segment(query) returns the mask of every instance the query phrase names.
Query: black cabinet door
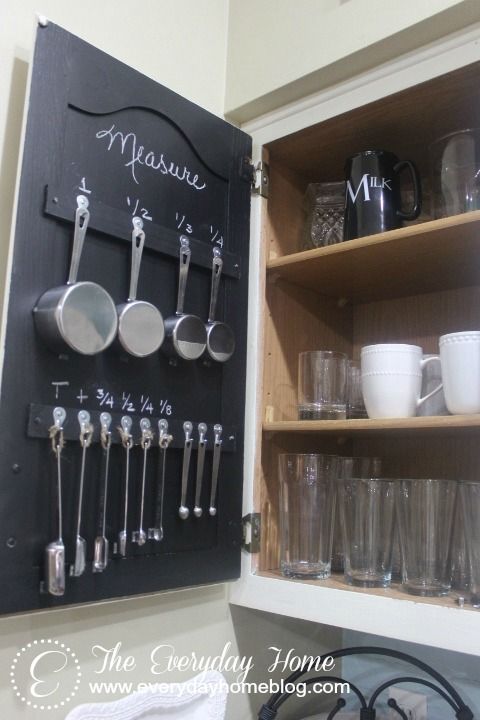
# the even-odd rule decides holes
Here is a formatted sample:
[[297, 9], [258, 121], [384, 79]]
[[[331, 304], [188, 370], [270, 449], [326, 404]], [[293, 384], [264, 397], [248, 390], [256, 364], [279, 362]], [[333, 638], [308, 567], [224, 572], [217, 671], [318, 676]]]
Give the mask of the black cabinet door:
[[[37, 31], [10, 282], [1, 390], [0, 423], [3, 436], [0, 450], [0, 575], [3, 584], [0, 612], [13, 612], [136, 594], [236, 578], [240, 571], [241, 513], [245, 395], [250, 186], [240, 173], [251, 150], [251, 139], [236, 128], [51, 23]], [[78, 195], [88, 198], [90, 217], [77, 280], [99, 283], [118, 305], [128, 298], [133, 217], [142, 219], [145, 242], [137, 296], [155, 305], [165, 318], [176, 315], [180, 237], [187, 237], [192, 254], [184, 310], [208, 322], [213, 250], [219, 248], [223, 263], [216, 317], [230, 326], [237, 342], [231, 359], [222, 364], [207, 357], [189, 362], [159, 351], [143, 359], [132, 356], [114, 344], [98, 355], [52, 351], [36, 329], [32, 315], [39, 297], [48, 289], [64, 285], [67, 281]], [[61, 456], [63, 537], [66, 560], [66, 591], [57, 598], [45, 591], [45, 546], [58, 537], [57, 466], [48, 436], [55, 406], [66, 408], [65, 443]], [[102, 493], [106, 456], [99, 441], [100, 412], [112, 414], [112, 442], [106, 510], [106, 535], [109, 541], [109, 562], [104, 572], [92, 572], [94, 539], [102, 533]], [[80, 576], [69, 576], [75, 557], [82, 459], [78, 411], [88, 410], [94, 429], [92, 442], [86, 451], [80, 534], [86, 541], [86, 569]], [[173, 439], [166, 453], [161, 541], [132, 542], [132, 534], [142, 523], [145, 530], [158, 526], [163, 457], [158, 445], [158, 421], [167, 419]], [[189, 518], [179, 517], [186, 421], [193, 423], [193, 440], [185, 501]], [[198, 459], [199, 423], [207, 424], [205, 461], [199, 505], [203, 512], [194, 514]], [[133, 447], [130, 452], [128, 495], [126, 489], [126, 452], [117, 429], [123, 416], [132, 417]], [[217, 494], [210, 514], [215, 424], [222, 427]], [[155, 437], [147, 453], [141, 446], [140, 419], [149, 418]], [[118, 554], [117, 537], [123, 528], [126, 496], [128, 540], [125, 557]], [[142, 492], [144, 496], [144, 515], [141, 519]]]

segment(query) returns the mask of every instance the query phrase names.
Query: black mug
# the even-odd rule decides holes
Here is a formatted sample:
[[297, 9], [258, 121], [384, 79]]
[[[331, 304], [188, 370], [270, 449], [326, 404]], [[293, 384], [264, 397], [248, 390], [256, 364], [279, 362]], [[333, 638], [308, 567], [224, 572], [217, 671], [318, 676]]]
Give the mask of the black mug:
[[[344, 234], [344, 240], [348, 240], [390, 230], [401, 227], [404, 220], [414, 220], [419, 216], [421, 209], [421, 187], [418, 172], [413, 163], [407, 160], [400, 161], [393, 153], [382, 150], [368, 150], [356, 154], [348, 159], [346, 165], [346, 192]], [[406, 168], [410, 170], [413, 186], [414, 200], [412, 209], [408, 212], [401, 209], [400, 172]]]

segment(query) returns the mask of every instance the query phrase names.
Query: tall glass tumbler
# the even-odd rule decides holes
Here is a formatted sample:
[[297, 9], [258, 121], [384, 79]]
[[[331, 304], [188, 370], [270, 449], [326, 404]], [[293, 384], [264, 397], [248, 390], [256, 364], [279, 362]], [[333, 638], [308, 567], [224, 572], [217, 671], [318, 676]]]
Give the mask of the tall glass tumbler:
[[338, 470], [338, 460], [336, 456], [316, 454], [280, 454], [279, 459], [280, 483], [280, 556], [282, 573], [288, 577], [317, 578], [330, 577], [333, 523], [335, 507], [335, 482]]
[[450, 550], [457, 485], [456, 481], [441, 479], [403, 479], [397, 481], [396, 488], [397, 498], [397, 515], [402, 561], [402, 586], [409, 594], [432, 597], [446, 595], [451, 587], [451, 573]]
[[300, 353], [299, 357], [298, 378], [298, 414], [300, 420], [346, 419], [347, 395], [348, 359], [347, 354], [328, 350], [321, 351], [312, 351]]
[[349, 584], [364, 587], [389, 587], [391, 580], [392, 543], [394, 522], [394, 480], [358, 478], [339, 478], [338, 484], [340, 501], [340, 516], [344, 542], [345, 562], [345, 578]]
[[[338, 478], [350, 478], [354, 477], [363, 478], [378, 478], [381, 474], [381, 460], [377, 457], [339, 457], [339, 467]], [[340, 500], [337, 496], [334, 526], [332, 558], [332, 572], [344, 572], [344, 550], [340, 516]]]
[[459, 487], [464, 527], [467, 556], [468, 570], [470, 582], [471, 602], [475, 607], [480, 607], [480, 482], [460, 482]]

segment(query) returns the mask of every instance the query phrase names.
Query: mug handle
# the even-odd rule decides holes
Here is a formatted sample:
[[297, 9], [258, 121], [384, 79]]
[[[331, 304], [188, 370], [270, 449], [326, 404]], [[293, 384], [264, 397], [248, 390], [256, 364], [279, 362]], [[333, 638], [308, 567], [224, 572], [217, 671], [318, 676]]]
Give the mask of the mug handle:
[[[440, 391], [443, 387], [443, 381], [438, 386], [425, 396], [421, 398], [417, 401], [417, 409], [427, 400]], [[440, 357], [437, 355], [427, 358], [421, 360], [420, 367], [422, 371], [429, 362], [439, 362], [441, 370]]]
[[414, 194], [414, 203], [410, 212], [405, 212], [400, 209], [396, 211], [397, 216], [404, 220], [415, 220], [420, 215], [422, 203], [421, 184], [419, 174], [417, 168], [411, 161], [405, 160], [397, 162], [394, 168], [394, 172], [399, 173], [405, 168], [409, 168], [412, 179]]

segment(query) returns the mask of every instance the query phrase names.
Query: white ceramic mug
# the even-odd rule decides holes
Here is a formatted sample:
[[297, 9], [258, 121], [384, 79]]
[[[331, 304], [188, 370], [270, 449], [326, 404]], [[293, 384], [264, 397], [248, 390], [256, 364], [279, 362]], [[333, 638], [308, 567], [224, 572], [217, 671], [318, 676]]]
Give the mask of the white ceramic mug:
[[448, 410], [454, 414], [471, 414], [480, 412], [480, 331], [467, 331], [453, 333], [441, 336], [439, 342], [442, 373], [446, 403]]
[[440, 362], [439, 356], [430, 356], [424, 359], [422, 348], [418, 346], [405, 344], [378, 344], [362, 347], [361, 354], [362, 389], [366, 408], [369, 418], [398, 418], [415, 416], [419, 407], [428, 399], [440, 391], [442, 387], [441, 383], [425, 396], [421, 398], [422, 372], [427, 363]]

